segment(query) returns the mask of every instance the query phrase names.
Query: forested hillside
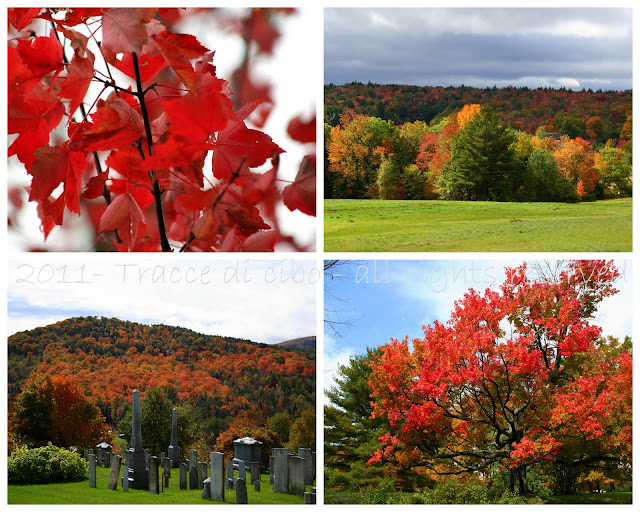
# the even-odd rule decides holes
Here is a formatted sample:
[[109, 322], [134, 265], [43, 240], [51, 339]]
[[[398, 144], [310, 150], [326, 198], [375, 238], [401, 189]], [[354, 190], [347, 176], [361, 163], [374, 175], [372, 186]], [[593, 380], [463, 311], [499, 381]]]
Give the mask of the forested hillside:
[[77, 381], [87, 398], [98, 406], [108, 425], [116, 427], [130, 409], [131, 393], [136, 388], [144, 395], [146, 390], [156, 388], [175, 406], [185, 406], [203, 421], [195, 428], [206, 432], [206, 438], [213, 440], [238, 416], [258, 416], [264, 422], [278, 414], [287, 414], [293, 420], [306, 408], [315, 404], [315, 350], [291, 350], [235, 338], [203, 335], [184, 328], [161, 325], [148, 325], [102, 317], [69, 318], [52, 325], [14, 334], [8, 338], [8, 384], [10, 409], [26, 386], [41, 376], [67, 376]]
[[464, 86], [457, 87], [364, 84], [357, 82], [342, 85], [325, 84], [325, 121], [332, 126], [339, 125], [341, 114], [352, 108], [356, 113], [392, 121], [396, 124], [419, 121], [429, 124], [462, 109], [465, 104], [477, 104], [488, 105], [501, 114], [501, 122], [509, 124], [515, 129], [533, 133], [542, 125], [549, 132], [558, 132], [573, 138], [579, 137], [587, 139], [597, 124], [598, 142], [605, 142], [610, 139], [617, 140], [628, 117], [631, 113], [632, 91], [579, 91], [545, 88], [531, 89], [527, 87], [487, 88], [482, 89]]
[[611, 126], [596, 115], [585, 122], [586, 137], [568, 134], [567, 124], [563, 123], [559, 132], [553, 118], [537, 126], [534, 133], [513, 127], [503, 119], [513, 114], [496, 111], [491, 105], [475, 103], [466, 105], [443, 117], [436, 117], [429, 124], [421, 120], [407, 121], [401, 124], [348, 109], [340, 115], [340, 123], [333, 127], [325, 122], [325, 198], [368, 199], [438, 199], [494, 201], [543, 201], [570, 202], [630, 196], [632, 191], [632, 119], [630, 111], [616, 136], [609, 138]]

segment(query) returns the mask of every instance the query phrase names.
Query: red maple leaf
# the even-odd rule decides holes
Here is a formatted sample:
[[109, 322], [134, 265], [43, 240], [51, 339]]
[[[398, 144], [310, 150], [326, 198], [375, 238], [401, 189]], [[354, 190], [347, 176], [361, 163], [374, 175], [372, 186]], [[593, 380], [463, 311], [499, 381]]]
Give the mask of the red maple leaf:
[[257, 167], [263, 164], [275, 154], [279, 154], [284, 151], [272, 141], [271, 137], [260, 131], [247, 128], [243, 120], [262, 102], [257, 101], [245, 106], [237, 112], [237, 119], [230, 120], [225, 128], [218, 133], [213, 156], [213, 173], [216, 178], [224, 180], [230, 180], [234, 174], [240, 170], [241, 163], [250, 168]]
[[308, 215], [316, 216], [316, 159], [315, 155], [308, 155], [304, 157], [294, 182], [283, 189], [283, 202], [292, 211], [297, 209]]
[[131, 250], [137, 241], [140, 230], [144, 228], [145, 220], [143, 212], [131, 193], [124, 193], [116, 197], [104, 212], [100, 220], [99, 232], [111, 230], [117, 230], [118, 235], [124, 244]]
[[102, 46], [115, 54], [122, 53], [133, 53], [142, 54], [142, 48], [148, 43], [148, 33], [145, 25], [149, 22], [154, 15], [157, 9], [149, 8], [138, 8], [136, 9], [126, 8], [103, 9], [102, 22]]
[[152, 38], [158, 50], [169, 66], [191, 93], [196, 93], [195, 87], [196, 83], [195, 71], [189, 61], [205, 54], [208, 50], [198, 42], [196, 38], [189, 34], [175, 34], [166, 30], [158, 34], [153, 35]]
[[66, 145], [52, 147], [47, 145], [37, 149], [35, 153], [36, 159], [31, 168], [30, 172], [33, 176], [29, 200], [41, 202], [45, 201], [56, 188], [62, 183], [64, 184], [64, 202], [69, 209], [76, 213], [80, 214], [79, 202], [82, 174], [88, 164], [84, 153], [80, 152], [70, 151]]

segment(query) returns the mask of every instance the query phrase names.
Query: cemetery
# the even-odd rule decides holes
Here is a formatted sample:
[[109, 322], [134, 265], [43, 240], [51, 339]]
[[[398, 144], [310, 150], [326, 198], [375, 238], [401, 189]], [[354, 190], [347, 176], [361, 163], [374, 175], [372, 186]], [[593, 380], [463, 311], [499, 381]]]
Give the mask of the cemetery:
[[88, 469], [88, 478], [72, 482], [25, 485], [9, 485], [8, 503], [144, 503], [163, 504], [178, 503], [189, 504], [220, 503], [243, 504], [316, 504], [315, 480], [316, 464], [315, 452], [310, 448], [300, 448], [296, 454], [285, 448], [273, 448], [268, 467], [261, 467], [261, 442], [249, 437], [234, 440], [234, 458], [225, 462], [223, 452], [200, 453], [194, 449], [182, 454], [178, 442], [178, 417], [176, 409], [172, 410], [171, 441], [166, 451], [154, 456], [145, 449], [141, 431], [140, 397], [138, 390], [133, 390], [131, 446], [123, 455], [114, 453], [113, 446], [103, 441], [90, 449], [85, 449], [82, 458]]

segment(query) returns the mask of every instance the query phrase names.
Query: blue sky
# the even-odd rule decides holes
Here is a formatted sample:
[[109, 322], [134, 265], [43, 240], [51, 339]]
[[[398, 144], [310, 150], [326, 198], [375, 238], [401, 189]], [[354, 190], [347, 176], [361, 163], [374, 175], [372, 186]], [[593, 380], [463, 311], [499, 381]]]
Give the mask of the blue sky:
[[[332, 376], [338, 363], [345, 364], [351, 355], [364, 353], [367, 347], [375, 347], [385, 344], [392, 338], [402, 339], [407, 334], [410, 339], [423, 336], [421, 326], [437, 320], [447, 322], [455, 299], [460, 299], [469, 288], [480, 290], [498, 287], [504, 280], [504, 268], [518, 266], [523, 260], [510, 260], [494, 261], [482, 259], [474, 260], [412, 261], [392, 260], [358, 261], [348, 265], [338, 265], [333, 271], [334, 276], [325, 277], [325, 318], [336, 322], [335, 329], [325, 323], [325, 388], [332, 386]], [[631, 263], [628, 259], [614, 262], [623, 272], [623, 276], [615, 283], [619, 293], [603, 301], [594, 322], [603, 328], [603, 334], [621, 337], [632, 334], [631, 289]]]
[[313, 261], [288, 258], [268, 260], [189, 258], [164, 262], [146, 255], [115, 255], [95, 254], [90, 260], [83, 255], [25, 254], [19, 259], [9, 260], [7, 304], [7, 334], [51, 324], [73, 316], [106, 316], [148, 324], [160, 323], [188, 328], [200, 333], [232, 336], [264, 343], [273, 343], [316, 334], [316, 288], [319, 274]]

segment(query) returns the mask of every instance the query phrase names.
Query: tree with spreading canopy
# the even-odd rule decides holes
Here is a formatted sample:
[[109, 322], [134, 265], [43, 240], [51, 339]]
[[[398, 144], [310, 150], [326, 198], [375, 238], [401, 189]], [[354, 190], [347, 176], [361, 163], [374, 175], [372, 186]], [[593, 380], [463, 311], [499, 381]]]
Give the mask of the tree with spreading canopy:
[[381, 354], [373, 358], [370, 382], [374, 416], [387, 419], [391, 428], [380, 438], [381, 446], [370, 458], [369, 464], [385, 463], [400, 469], [407, 467], [425, 467], [438, 474], [472, 473], [488, 475], [500, 469], [509, 471], [509, 488], [527, 493], [527, 468], [535, 464], [547, 463], [566, 468], [589, 467], [608, 468], [631, 464], [631, 355], [628, 342], [621, 346], [600, 337], [601, 329], [592, 322], [600, 301], [617, 292], [613, 284], [621, 273], [610, 261], [571, 261], [554, 276], [532, 276], [525, 265], [506, 269], [506, 280], [498, 290], [487, 289], [484, 293], [471, 289], [455, 304], [448, 324], [437, 322], [424, 328], [424, 339], [394, 340], [381, 348]]
[[72, 377], [64, 375], [39, 375], [30, 381], [16, 400], [12, 416], [13, 432], [19, 441], [31, 447], [45, 446], [49, 443], [61, 447], [69, 447], [73, 446], [86, 447], [92, 446], [101, 440], [106, 433], [105, 419], [96, 405], [88, 400], [77, 381]]

